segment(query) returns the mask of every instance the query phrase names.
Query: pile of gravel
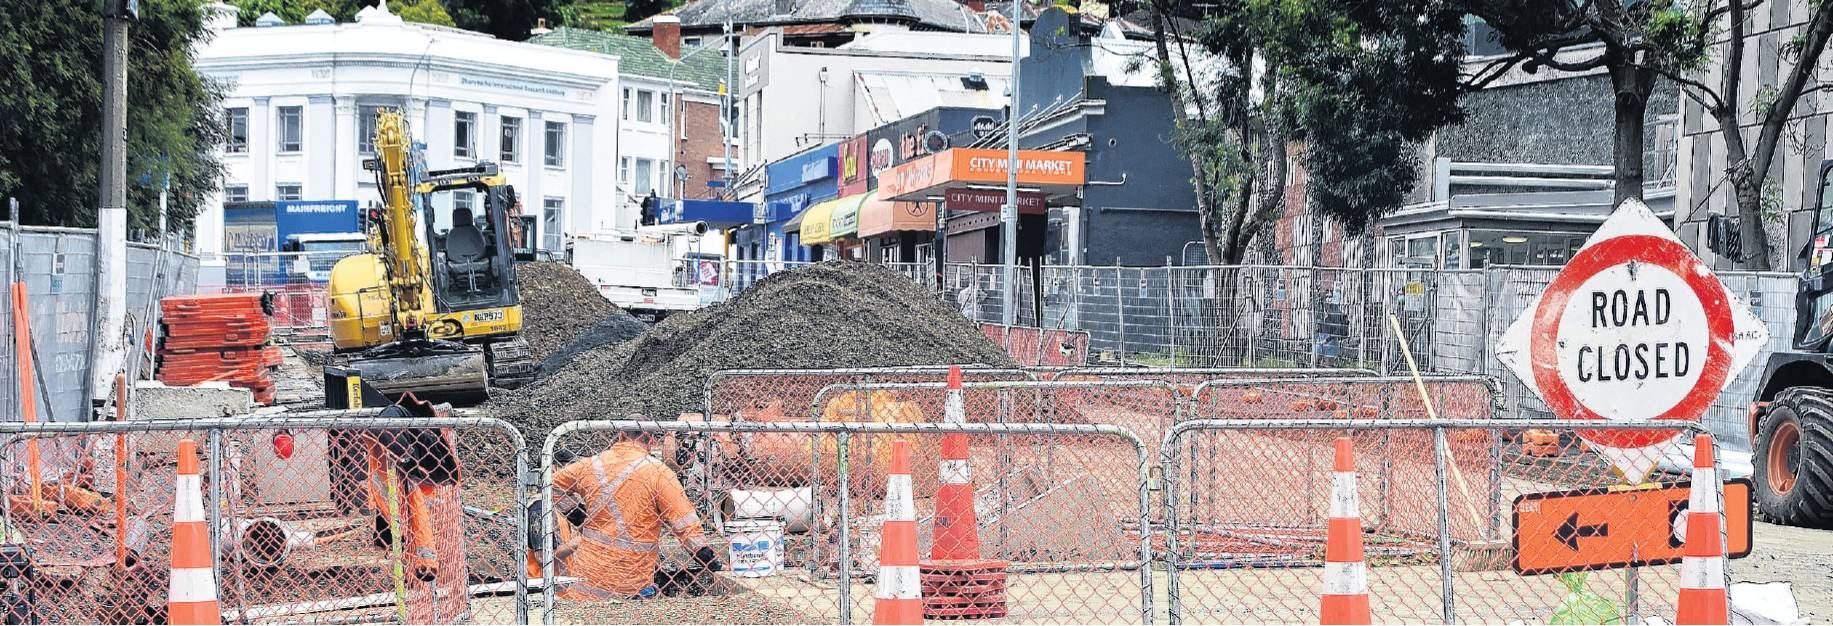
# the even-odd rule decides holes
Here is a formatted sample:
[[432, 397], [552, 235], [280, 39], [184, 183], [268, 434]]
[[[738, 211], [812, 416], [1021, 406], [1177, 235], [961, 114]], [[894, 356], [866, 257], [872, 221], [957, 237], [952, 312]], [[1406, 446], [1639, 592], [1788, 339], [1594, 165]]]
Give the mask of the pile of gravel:
[[688, 314], [673, 315], [633, 340], [600, 347], [577, 354], [568, 365], [527, 386], [495, 397], [483, 407], [495, 416], [515, 424], [531, 442], [540, 442], [555, 425], [573, 420], [619, 418], [634, 412], [662, 419], [700, 410], [704, 382], [713, 371], [743, 368], [826, 368], [958, 364], [1014, 365], [1013, 361], [971, 322], [901, 274], [874, 264], [830, 262], [772, 274], [730, 301]]
[[523, 311], [522, 337], [532, 347], [536, 360], [545, 360], [571, 343], [581, 334], [608, 317], [624, 314], [621, 309], [603, 297], [592, 283], [572, 268], [562, 263], [536, 261], [517, 264], [516, 274]]

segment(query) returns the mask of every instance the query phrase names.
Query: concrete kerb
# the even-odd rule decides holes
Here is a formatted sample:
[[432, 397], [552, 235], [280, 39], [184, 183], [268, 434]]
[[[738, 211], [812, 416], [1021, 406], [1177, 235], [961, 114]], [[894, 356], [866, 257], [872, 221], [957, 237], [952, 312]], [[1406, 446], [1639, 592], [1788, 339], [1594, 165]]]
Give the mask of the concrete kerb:
[[1179, 423], [1165, 435], [1160, 447], [1160, 462], [1163, 468], [1163, 501], [1168, 514], [1165, 527], [1167, 541], [1163, 556], [1169, 574], [1167, 583], [1168, 619], [1171, 624], [1182, 624], [1183, 603], [1181, 577], [1188, 567], [1181, 563], [1177, 540], [1182, 522], [1177, 513], [1177, 446], [1188, 436], [1199, 431], [1268, 431], [1291, 430], [1329, 431], [1428, 431], [1433, 433], [1435, 478], [1438, 489], [1436, 513], [1442, 600], [1441, 616], [1446, 624], [1457, 623], [1457, 578], [1452, 571], [1452, 560], [1441, 556], [1452, 549], [1447, 477], [1449, 450], [1446, 441], [1447, 430], [1489, 430], [1493, 432], [1544, 429], [1567, 431], [1598, 429], [1641, 430], [1667, 430], [1685, 434], [1705, 432], [1696, 422], [1651, 422], [1636, 424], [1613, 422], [1546, 419], [1524, 420], [1500, 419], [1410, 419], [1390, 420], [1368, 419], [1199, 419]]
[[[526, 443], [520, 432], [506, 421], [485, 417], [380, 417], [381, 408], [308, 411], [285, 415], [145, 421], [85, 422], [0, 423], [0, 465], [9, 465], [13, 443], [36, 438], [165, 432], [205, 432], [208, 438], [210, 483], [209, 520], [223, 520], [221, 482], [215, 478], [223, 473], [222, 434], [227, 431], [298, 430], [423, 428], [500, 432], [509, 440], [514, 458], [513, 498], [518, 509], [513, 515], [519, 538], [528, 536], [527, 517], [523, 512], [529, 503], [530, 471]], [[516, 624], [528, 624], [528, 580], [526, 568], [519, 566], [513, 580]], [[219, 522], [208, 525], [213, 554], [224, 554]], [[512, 557], [515, 563], [526, 563], [529, 550], [526, 541], [513, 541]], [[0, 507], [4, 528], [10, 531], [15, 525], [10, 507]], [[10, 473], [0, 472], [0, 493], [11, 493]]]
[[[973, 435], [1092, 435], [1120, 438], [1134, 448], [1139, 476], [1140, 563], [1152, 563], [1149, 481], [1145, 480], [1151, 463], [1143, 440], [1124, 428], [1102, 424], [971, 424], [844, 422], [749, 422], [697, 423], [681, 421], [593, 420], [566, 422], [551, 432], [544, 443], [541, 456], [541, 502], [544, 511], [554, 511], [552, 482], [554, 451], [563, 437], [580, 432], [732, 433], [794, 433], [835, 435], [837, 459], [847, 457], [850, 434], [897, 434], [934, 435], [957, 432]], [[542, 515], [541, 565], [544, 579], [552, 580], [555, 574], [554, 515]], [[837, 607], [840, 624], [853, 624], [851, 566], [840, 566]], [[843, 487], [840, 491], [839, 563], [849, 564], [849, 490]], [[1151, 567], [1139, 567], [1142, 604], [1140, 611], [1142, 623], [1151, 623]], [[543, 623], [554, 624], [556, 585], [543, 586]], [[839, 463], [837, 481], [842, 486], [849, 484], [848, 463]]]

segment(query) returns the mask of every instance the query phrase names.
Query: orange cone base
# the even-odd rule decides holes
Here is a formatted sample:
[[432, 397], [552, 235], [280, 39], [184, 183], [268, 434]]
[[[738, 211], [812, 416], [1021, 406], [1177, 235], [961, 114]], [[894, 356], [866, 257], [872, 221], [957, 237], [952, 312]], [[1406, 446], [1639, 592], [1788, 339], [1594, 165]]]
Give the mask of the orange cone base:
[[168, 607], [167, 623], [177, 625], [218, 625], [222, 624], [217, 603], [213, 602], [188, 602], [186, 603], [171, 603]]
[[1333, 625], [1366, 625], [1371, 623], [1371, 614], [1368, 596], [1363, 594], [1353, 595], [1327, 595], [1322, 595], [1320, 624]]
[[1678, 607], [1675, 623], [1681, 625], [1705, 625], [1710, 624], [1719, 625], [1728, 624], [1728, 599], [1725, 589], [1705, 589], [1683, 588], [1679, 590]]
[[989, 619], [1007, 616], [1005, 578], [1009, 561], [989, 559], [964, 559], [960, 560], [920, 560], [919, 565], [923, 590], [922, 616], [927, 619], [950, 620]]
[[880, 599], [875, 601], [873, 616], [873, 624], [884, 625], [904, 625], [921, 624], [923, 619], [923, 611], [921, 599]]

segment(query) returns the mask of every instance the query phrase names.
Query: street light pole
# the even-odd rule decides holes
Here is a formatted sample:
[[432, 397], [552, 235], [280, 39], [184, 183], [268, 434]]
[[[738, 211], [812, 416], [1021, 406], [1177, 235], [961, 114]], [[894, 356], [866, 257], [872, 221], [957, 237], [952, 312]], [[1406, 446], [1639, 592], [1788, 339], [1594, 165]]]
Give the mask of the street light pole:
[[[1017, 178], [1019, 166], [1018, 150], [1020, 103], [1020, 26], [1022, 2], [1014, 0], [1012, 4], [1011, 25], [1011, 72], [1009, 85], [1008, 136], [1008, 149], [1006, 203], [1002, 208], [1003, 272], [1002, 306], [1003, 322], [1008, 328], [1016, 324], [1015, 282], [1017, 255], [1016, 239], [1018, 235]], [[1007, 336], [1012, 335], [1008, 329]]]
[[104, 5], [104, 83], [100, 183], [97, 220], [96, 277], [94, 348], [87, 391], [98, 407], [107, 398], [115, 373], [124, 363], [126, 350], [125, 327], [126, 175], [126, 92], [128, 21], [137, 17], [138, 0], [108, 0]]

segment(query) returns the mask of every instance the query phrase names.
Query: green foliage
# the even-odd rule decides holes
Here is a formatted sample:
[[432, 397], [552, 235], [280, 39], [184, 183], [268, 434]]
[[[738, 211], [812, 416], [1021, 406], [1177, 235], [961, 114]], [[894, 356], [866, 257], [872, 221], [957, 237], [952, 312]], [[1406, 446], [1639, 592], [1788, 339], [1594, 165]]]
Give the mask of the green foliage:
[[671, 9], [679, 5], [673, 0], [626, 0], [623, 19], [632, 22], [639, 21]]
[[[102, 83], [102, 25], [98, 3], [57, 0], [10, 0], [0, 4], [0, 57], [0, 80], [9, 86], [0, 94], [0, 195], [19, 198], [25, 224], [93, 226], [99, 189]], [[214, 150], [223, 135], [220, 112], [221, 88], [196, 74], [191, 65], [194, 48], [205, 36], [201, 6], [194, 0], [141, 0], [139, 20], [130, 26], [127, 127], [127, 179], [130, 228], [150, 229], [157, 225], [157, 198], [161, 181], [170, 175], [170, 216], [176, 225], [190, 220], [207, 194], [216, 189], [223, 172]]]
[[559, 8], [563, 0], [440, 0], [458, 28], [488, 33], [501, 39], [520, 41], [526, 39], [539, 18], [546, 18], [551, 27], [564, 24]]
[[405, 21], [451, 27], [456, 26], [455, 22], [438, 0], [415, 0], [414, 2], [393, 10]]

